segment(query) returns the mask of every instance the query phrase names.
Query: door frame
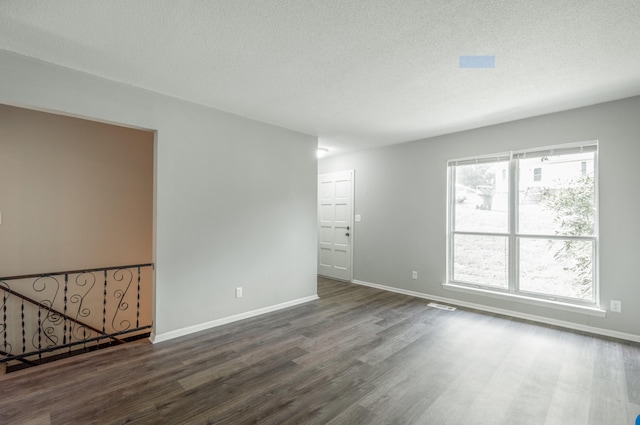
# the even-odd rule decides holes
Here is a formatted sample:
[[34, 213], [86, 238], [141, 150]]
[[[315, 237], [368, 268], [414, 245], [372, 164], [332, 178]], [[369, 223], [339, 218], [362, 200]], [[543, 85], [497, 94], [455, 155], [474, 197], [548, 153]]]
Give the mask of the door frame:
[[349, 240], [350, 247], [349, 252], [349, 263], [350, 265], [347, 279], [341, 279], [323, 275], [317, 272], [318, 276], [326, 277], [332, 279], [353, 282], [354, 257], [355, 225], [354, 211], [355, 211], [355, 169], [348, 169], [325, 173], [318, 174], [316, 184], [316, 208], [317, 224], [316, 222], [317, 240], [316, 244], [317, 252], [317, 266], [319, 262], [320, 230], [319, 203], [320, 199], [319, 186], [320, 177], [343, 173], [350, 173], [351, 179], [350, 191], [351, 195], [350, 210], [348, 211], [350, 219]]

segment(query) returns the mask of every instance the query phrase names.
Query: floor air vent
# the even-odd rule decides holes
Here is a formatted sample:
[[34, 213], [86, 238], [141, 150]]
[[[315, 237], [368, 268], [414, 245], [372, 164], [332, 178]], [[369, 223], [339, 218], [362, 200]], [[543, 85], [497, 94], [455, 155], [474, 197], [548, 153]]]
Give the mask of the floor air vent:
[[431, 302], [431, 303], [428, 304], [428, 306], [448, 311], [455, 311], [456, 309], [457, 308], [441, 304]]

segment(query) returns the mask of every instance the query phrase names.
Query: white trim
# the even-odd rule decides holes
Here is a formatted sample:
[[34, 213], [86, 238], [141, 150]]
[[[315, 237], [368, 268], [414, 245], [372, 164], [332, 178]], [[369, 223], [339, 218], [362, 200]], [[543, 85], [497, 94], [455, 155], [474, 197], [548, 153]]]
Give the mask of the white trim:
[[536, 306], [550, 308], [598, 317], [606, 318], [606, 310], [593, 306], [581, 305], [559, 301], [543, 299], [539, 299], [518, 294], [503, 292], [499, 292], [489, 289], [471, 287], [449, 282], [451, 283], [443, 283], [443, 288], [445, 289], [477, 295], [481, 295], [508, 301], [513, 301]]
[[351, 279], [347, 280], [348, 279], [342, 279], [329, 276], [321, 274], [317, 274], [318, 277], [329, 279], [336, 281], [343, 282], [352, 283], [352, 281]]
[[509, 161], [511, 158], [512, 152], [503, 152], [495, 154], [482, 155], [471, 157], [460, 158], [446, 161], [448, 167], [463, 165], [479, 164], [483, 164], [497, 162]]
[[527, 158], [535, 158], [543, 156], [549, 156], [580, 153], [587, 152], [596, 152], [599, 144], [599, 140], [595, 139], [581, 142], [575, 142], [541, 147], [515, 151], [510, 152], [514, 158], [522, 159]]
[[526, 320], [547, 324], [594, 334], [609, 337], [636, 342], [640, 343], [640, 335], [632, 334], [589, 326], [555, 319], [498, 308], [491, 307], [486, 305], [473, 303], [407, 290], [357, 280], [353, 280], [352, 283], [388, 291], [444, 303], [483, 311]]
[[149, 338], [152, 343], [158, 343], [205, 330], [213, 328], [230, 323], [249, 318], [280, 310], [319, 299], [318, 294], [305, 297], [259, 309], [221, 318], [211, 321], [167, 332], [157, 335], [154, 330]]

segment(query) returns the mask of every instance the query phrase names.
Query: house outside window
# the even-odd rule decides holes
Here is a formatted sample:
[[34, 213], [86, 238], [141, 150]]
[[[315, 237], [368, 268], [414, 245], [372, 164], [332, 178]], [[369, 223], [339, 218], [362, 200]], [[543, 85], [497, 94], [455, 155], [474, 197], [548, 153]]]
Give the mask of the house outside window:
[[584, 143], [449, 161], [449, 186], [447, 283], [509, 295], [588, 306], [598, 306], [597, 264], [598, 260], [597, 191], [597, 142]]
[[533, 171], [533, 181], [537, 182], [541, 181], [542, 177], [542, 168], [534, 168]]

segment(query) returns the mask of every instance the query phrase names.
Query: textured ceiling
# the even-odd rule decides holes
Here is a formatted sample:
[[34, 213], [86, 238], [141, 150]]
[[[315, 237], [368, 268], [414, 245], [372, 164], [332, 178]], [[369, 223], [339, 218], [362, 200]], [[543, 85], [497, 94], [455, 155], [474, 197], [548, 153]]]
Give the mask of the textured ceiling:
[[[452, 0], [444, 1], [394, 0], [80, 0], [0, 0], [0, 48], [276, 125], [319, 136], [319, 143], [337, 153], [417, 139], [640, 94], [640, 0]], [[495, 55], [494, 69], [459, 69], [460, 55]]]

